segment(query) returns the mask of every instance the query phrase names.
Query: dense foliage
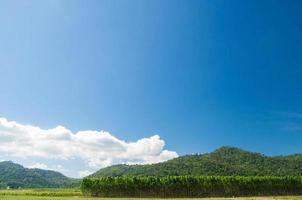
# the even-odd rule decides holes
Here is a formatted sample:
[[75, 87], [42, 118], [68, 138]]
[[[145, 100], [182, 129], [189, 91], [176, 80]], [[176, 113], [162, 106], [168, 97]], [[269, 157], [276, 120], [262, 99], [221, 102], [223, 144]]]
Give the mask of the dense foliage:
[[228, 147], [223, 147], [213, 152], [206, 154], [199, 154], [182, 156], [162, 163], [146, 165], [117, 165], [101, 169], [91, 176], [178, 176], [182, 175], [207, 176], [302, 176], [302, 155], [298, 154], [289, 156], [282, 156], [270, 157], [257, 153], [253, 153], [236, 148]]
[[66, 187], [70, 187], [80, 185], [80, 180], [72, 179], [65, 176], [58, 172], [48, 170], [34, 169], [29, 169], [22, 166], [9, 161], [0, 162], [0, 188], [8, 188], [6, 187], [15, 188], [51, 188]]
[[169, 176], [167, 177], [111, 177], [89, 178], [85, 178], [82, 182], [81, 188], [83, 193], [90, 196], [109, 197], [221, 197], [244, 196], [259, 196], [282, 195], [297, 195], [302, 194], [302, 177], [227, 177], [205, 176]]

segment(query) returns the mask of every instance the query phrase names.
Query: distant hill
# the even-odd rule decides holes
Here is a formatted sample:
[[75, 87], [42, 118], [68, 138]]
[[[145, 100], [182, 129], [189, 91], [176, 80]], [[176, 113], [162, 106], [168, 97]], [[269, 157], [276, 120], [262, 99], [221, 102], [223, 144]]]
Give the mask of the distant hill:
[[80, 180], [74, 179], [69, 178], [58, 172], [53, 171], [49, 170], [35, 169], [29, 169], [17, 164], [10, 161], [0, 162], [0, 187], [4, 188], [8, 187], [15, 188], [50, 188], [69, 187], [76, 186], [80, 184]]
[[223, 147], [211, 153], [203, 154], [189, 155], [183, 156], [164, 162], [155, 164], [143, 165], [117, 165], [101, 169], [90, 176], [151, 176], [182, 175], [206, 175], [231, 176], [235, 175], [242, 176], [279, 176], [302, 175], [302, 154], [298, 154], [287, 156], [281, 156], [269, 157], [259, 153], [255, 153], [232, 147]]

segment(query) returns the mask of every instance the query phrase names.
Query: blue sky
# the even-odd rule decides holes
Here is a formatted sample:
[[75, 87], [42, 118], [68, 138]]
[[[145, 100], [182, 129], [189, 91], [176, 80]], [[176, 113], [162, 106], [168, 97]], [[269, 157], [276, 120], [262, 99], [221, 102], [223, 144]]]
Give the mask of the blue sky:
[[271, 155], [295, 153], [301, 153], [302, 127], [302, 56], [302, 26], [301, 1], [257, 0], [202, 0], [159, 0], [147, 1], [135, 0], [119, 1], [111, 0], [79, 1], [75, 0], [27, 1], [0, 1], [0, 116], [21, 124], [28, 124], [45, 129], [51, 129], [60, 125], [66, 127], [74, 133], [84, 130], [104, 130], [123, 141], [135, 141], [157, 135], [166, 143], [164, 148], [176, 152], [180, 155], [198, 152], [209, 152], [225, 144]]

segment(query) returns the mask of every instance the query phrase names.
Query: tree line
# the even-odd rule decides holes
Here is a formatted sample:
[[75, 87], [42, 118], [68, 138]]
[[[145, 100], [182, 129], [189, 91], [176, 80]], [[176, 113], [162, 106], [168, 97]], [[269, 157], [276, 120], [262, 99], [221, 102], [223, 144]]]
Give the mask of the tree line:
[[263, 177], [216, 176], [168, 176], [166, 177], [101, 177], [97, 178], [89, 177], [82, 180], [81, 189], [85, 195], [103, 197], [222, 197], [245, 196], [260, 196], [283, 195], [302, 195], [302, 177], [295, 177], [291, 176], [283, 177], [273, 177], [269, 176]]

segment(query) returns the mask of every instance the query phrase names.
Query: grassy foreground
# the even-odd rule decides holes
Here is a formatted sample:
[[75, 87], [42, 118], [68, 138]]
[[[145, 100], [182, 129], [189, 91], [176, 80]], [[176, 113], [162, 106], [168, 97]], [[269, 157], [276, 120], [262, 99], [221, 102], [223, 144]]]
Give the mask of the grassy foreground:
[[[139, 198], [96, 198], [76, 197], [55, 197], [47, 196], [49, 197], [29, 196], [0, 196], [0, 199], [3, 200], [77, 200], [75, 199], [82, 200], [139, 200]], [[202, 198], [204, 199], [198, 198], [193, 198], [189, 200], [302, 200], [302, 199], [301, 195], [300, 197], [260, 197], [240, 198]], [[147, 200], [160, 200], [162, 199], [149, 198], [144, 199]], [[171, 200], [183, 200], [185, 199], [181, 199], [177, 198], [178, 199], [168, 199]]]
[[[137, 200], [141, 199], [150, 200], [161, 200], [158, 198], [100, 198], [84, 197], [79, 189], [20, 189], [16, 190], [0, 190], [0, 200], [74, 200], [78, 199], [79, 200]], [[249, 197], [243, 198], [245, 197], [239, 198], [188, 198], [191, 200], [229, 200], [233, 199], [238, 200], [302, 200], [302, 196], [287, 196], [289, 197], [283, 196], [285, 197]], [[181, 200], [186, 198], [171, 198], [168, 200]]]
[[73, 197], [78, 196], [82, 196], [82, 191], [81, 193], [80, 189], [19, 189], [13, 190], [15, 189], [12, 189], [8, 190], [0, 190], [0, 200], [1, 200], [6, 196], [37, 196], [41, 197], [45, 196], [54, 197], [67, 197], [71, 196]]

